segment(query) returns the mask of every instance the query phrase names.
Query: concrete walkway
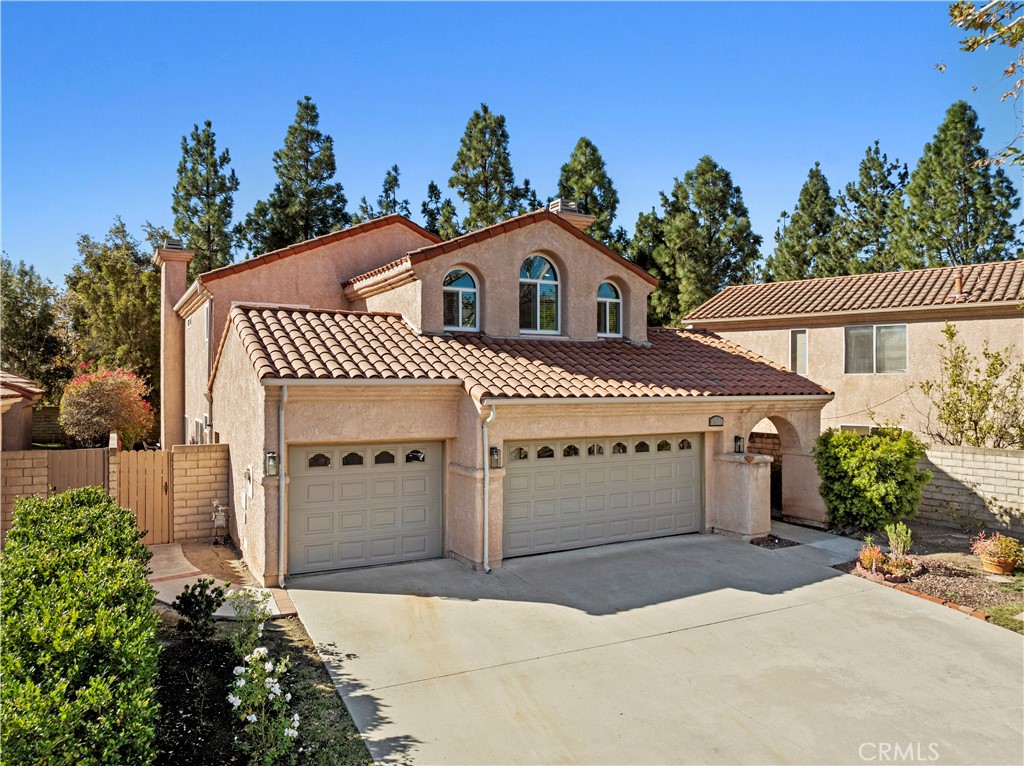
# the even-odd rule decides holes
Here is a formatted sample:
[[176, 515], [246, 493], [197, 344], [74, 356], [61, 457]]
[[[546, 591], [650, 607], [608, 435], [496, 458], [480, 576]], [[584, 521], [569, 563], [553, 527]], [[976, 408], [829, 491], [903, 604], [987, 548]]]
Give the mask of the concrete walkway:
[[788, 525], [775, 528], [776, 535], [802, 541], [800, 546], [772, 551], [715, 535], [692, 535], [515, 559], [485, 576], [448, 559], [298, 578], [289, 583], [290, 595], [376, 760], [386, 763], [460, 764], [567, 763], [608, 764], [845, 764], [893, 762], [894, 748], [917, 750], [894, 761], [946, 764], [1020, 764], [1024, 759], [1024, 641], [1021, 636], [962, 614], [831, 569], [828, 562], [849, 560], [858, 543]]
[[[169, 544], [149, 546], [153, 554], [150, 564], [151, 575], [148, 579], [156, 591], [156, 600], [169, 606], [187, 585], [193, 585], [201, 579], [214, 579], [216, 586], [226, 585], [225, 581], [199, 571], [185, 557], [179, 544]], [[270, 597], [268, 604], [272, 618], [292, 616], [297, 614], [289, 596], [279, 588], [251, 588], [254, 590], [267, 593]], [[235, 611], [230, 602], [225, 602], [215, 613], [216, 617], [232, 619], [236, 617]], [[239, 586], [229, 586], [230, 591], [238, 590]]]

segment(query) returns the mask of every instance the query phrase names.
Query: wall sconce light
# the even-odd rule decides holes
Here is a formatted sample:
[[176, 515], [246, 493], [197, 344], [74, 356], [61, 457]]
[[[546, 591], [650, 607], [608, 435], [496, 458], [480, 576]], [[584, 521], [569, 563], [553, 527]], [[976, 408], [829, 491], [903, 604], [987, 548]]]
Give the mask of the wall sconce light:
[[498, 469], [502, 467], [501, 456], [502, 458], [501, 450], [497, 447], [491, 447], [489, 451], [490, 463], [490, 468], [494, 469]]
[[277, 476], [279, 472], [279, 465], [277, 452], [267, 451], [265, 457], [265, 474], [268, 476]]
[[745, 452], [744, 437], [738, 435], [734, 437], [734, 449], [735, 453], [741, 454]]
[[724, 418], [721, 416], [711, 416], [708, 421], [709, 427], [720, 427], [724, 425]]

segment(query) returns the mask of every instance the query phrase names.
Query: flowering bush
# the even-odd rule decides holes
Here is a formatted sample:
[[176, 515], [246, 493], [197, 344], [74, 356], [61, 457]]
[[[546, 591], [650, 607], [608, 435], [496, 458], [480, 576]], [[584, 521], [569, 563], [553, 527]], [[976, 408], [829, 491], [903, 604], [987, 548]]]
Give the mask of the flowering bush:
[[116, 431], [124, 447], [129, 449], [152, 428], [154, 421], [154, 409], [145, 399], [150, 390], [137, 375], [122, 369], [102, 369], [82, 374], [70, 381], [65, 387], [60, 406], [59, 422], [68, 434], [83, 441], [92, 442], [105, 438], [111, 431]]
[[269, 593], [250, 588], [244, 588], [231, 592], [227, 597], [235, 612], [236, 625], [230, 637], [232, 647], [239, 658], [251, 653], [262, 638], [263, 623], [271, 617], [269, 606]]
[[976, 555], [999, 560], [1018, 562], [1024, 559], [1024, 547], [1019, 540], [1011, 537], [1005, 536], [998, 532], [993, 536], [987, 536], [985, 532], [982, 532], [972, 540], [972, 552]]
[[243, 749], [249, 754], [251, 763], [269, 766], [289, 756], [294, 756], [293, 750], [298, 734], [300, 718], [298, 713], [290, 714], [289, 707], [291, 694], [282, 690], [281, 679], [289, 667], [289, 659], [285, 657], [276, 663], [271, 660], [265, 647], [257, 647], [242, 660], [244, 664], [234, 669], [235, 681], [227, 699], [243, 723]]

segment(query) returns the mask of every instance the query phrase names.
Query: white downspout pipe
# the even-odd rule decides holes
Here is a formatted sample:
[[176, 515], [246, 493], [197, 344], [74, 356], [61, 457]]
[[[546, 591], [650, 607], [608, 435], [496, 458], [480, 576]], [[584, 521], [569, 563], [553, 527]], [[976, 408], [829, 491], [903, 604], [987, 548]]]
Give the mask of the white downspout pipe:
[[481, 421], [483, 468], [483, 571], [489, 574], [491, 571], [489, 559], [489, 457], [488, 424], [494, 420], [496, 414], [495, 405], [490, 403], [490, 413], [487, 418]]
[[278, 407], [278, 463], [279, 467], [278, 510], [279, 539], [278, 574], [279, 586], [285, 589], [285, 538], [284, 515], [288, 459], [285, 453], [285, 437], [284, 433], [285, 417], [285, 407], [288, 397], [288, 385], [281, 385], [281, 396]]

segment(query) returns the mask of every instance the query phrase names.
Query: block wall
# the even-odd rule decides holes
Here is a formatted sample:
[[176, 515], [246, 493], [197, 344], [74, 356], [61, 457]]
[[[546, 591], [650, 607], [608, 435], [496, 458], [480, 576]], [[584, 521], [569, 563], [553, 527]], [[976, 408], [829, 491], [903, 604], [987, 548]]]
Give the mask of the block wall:
[[212, 516], [214, 499], [227, 506], [229, 502], [228, 444], [212, 444], [207, 445], [177, 445], [172, 448], [173, 493], [171, 499], [172, 505], [174, 542], [180, 542], [200, 539], [205, 540], [213, 537], [214, 531]]
[[1024, 534], [1024, 450], [1001, 450], [940, 445], [927, 451], [921, 466], [931, 471], [933, 475], [932, 481], [925, 487], [919, 515], [942, 524], [964, 528], [975, 527], [980, 523], [987, 527]]
[[0, 534], [4, 538], [11, 524], [14, 504], [18, 498], [38, 494], [48, 497], [49, 464], [47, 451], [2, 451], [0, 455]]

